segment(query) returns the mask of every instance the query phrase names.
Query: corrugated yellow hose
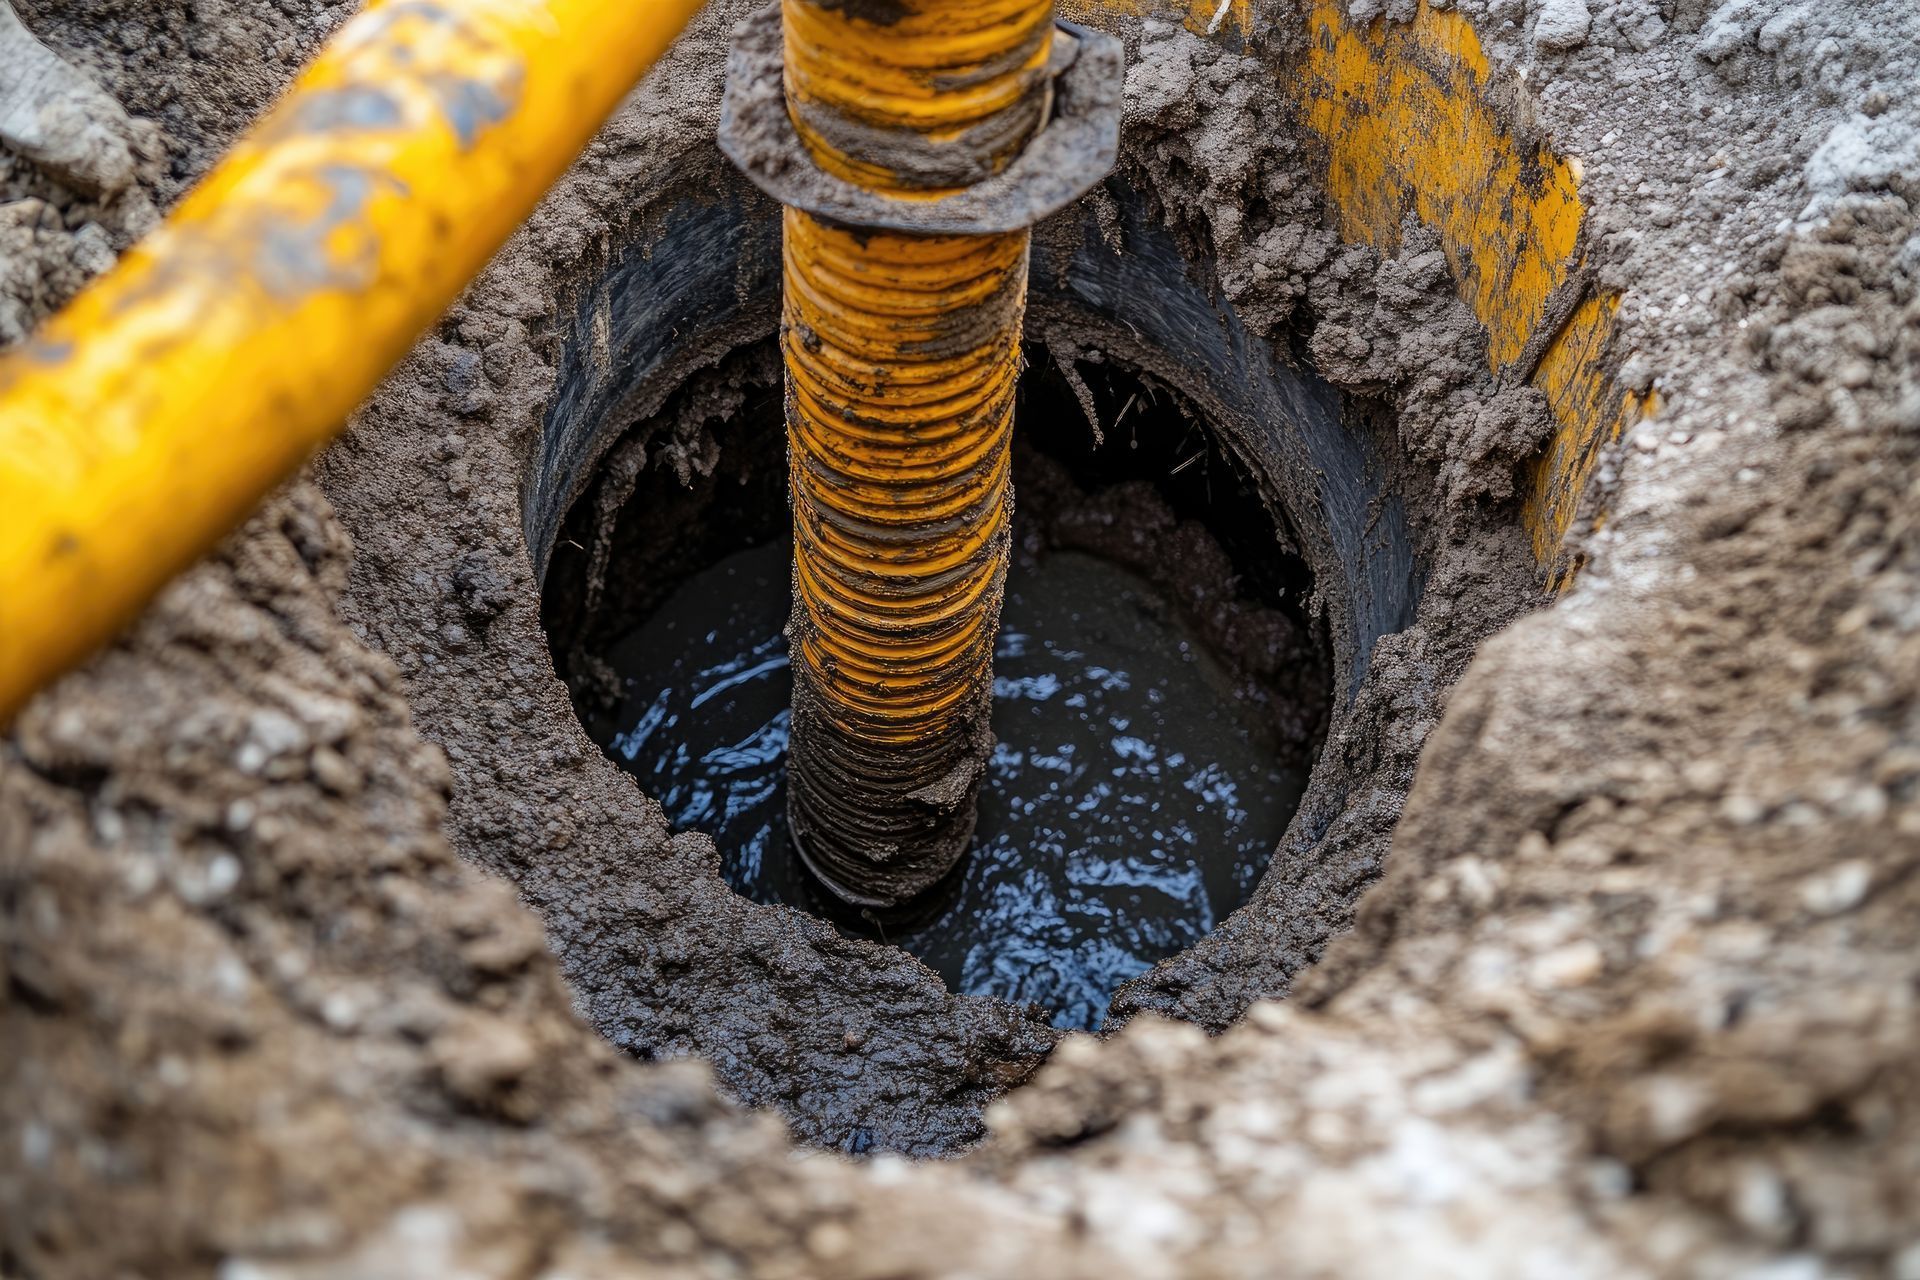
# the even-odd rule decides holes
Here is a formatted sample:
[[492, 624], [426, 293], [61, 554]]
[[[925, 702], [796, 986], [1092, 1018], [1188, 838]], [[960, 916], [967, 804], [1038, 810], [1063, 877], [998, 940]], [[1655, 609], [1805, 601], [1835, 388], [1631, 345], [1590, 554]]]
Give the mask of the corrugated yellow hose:
[[[789, 819], [803, 854], [826, 884], [853, 903], [891, 907], [928, 889], [957, 864], [971, 836], [979, 778], [990, 747], [991, 661], [1010, 549], [1010, 440], [1030, 237], [1027, 231], [985, 235], [924, 235], [837, 226], [790, 207], [785, 214], [785, 353], [795, 555], [794, 710], [789, 779]], [[786, 92], [797, 133], [822, 170], [882, 191], [923, 197], [962, 186], [1003, 169], [1044, 120], [1052, 10], [1047, 0], [785, 0]]]
[[171, 577], [205, 551], [319, 446], [506, 239], [631, 87], [700, 7], [702, 0], [376, 0], [341, 30], [287, 96], [151, 236], [22, 348], [0, 361], [0, 724], [35, 688], [110, 637]]
[[783, 0], [785, 83], [788, 108], [797, 133], [817, 164], [828, 173], [874, 190], [932, 197], [982, 180], [1002, 170], [1042, 125], [1047, 106], [1047, 72], [1054, 18], [1051, 0], [856, 0], [844, 3]]

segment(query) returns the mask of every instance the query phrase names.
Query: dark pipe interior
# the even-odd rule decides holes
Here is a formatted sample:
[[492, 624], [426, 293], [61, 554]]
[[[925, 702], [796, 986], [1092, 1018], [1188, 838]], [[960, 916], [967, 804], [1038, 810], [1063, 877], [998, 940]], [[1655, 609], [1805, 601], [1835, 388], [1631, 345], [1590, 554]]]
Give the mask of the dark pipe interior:
[[[1042, 550], [1086, 550], [1145, 580], [1150, 613], [1175, 614], [1233, 672], [1231, 697], [1258, 701], [1274, 759], [1304, 774], [1330, 721], [1337, 722], [1366, 670], [1375, 639], [1405, 626], [1418, 600], [1420, 577], [1400, 500], [1389, 488], [1373, 425], [1287, 349], [1251, 339], [1202, 266], [1190, 264], [1133, 192], [1110, 182], [1119, 234], [1078, 210], [1040, 228], [1030, 282], [1029, 336], [1068, 335], [1108, 443], [1097, 450], [1076, 397], [1045, 346], [1032, 346], [1022, 389], [1018, 500], [1024, 530], [1044, 526]], [[544, 612], [557, 664], [603, 744], [628, 682], [605, 658], [678, 590], [691, 584], [729, 558], [764, 549], [762, 562], [734, 567], [772, 585], [784, 553], [785, 461], [772, 333], [778, 308], [778, 213], [723, 173], [711, 184], [721, 194], [648, 209], [556, 325], [558, 385], [522, 487], [527, 543], [544, 582]], [[1225, 559], [1239, 605], [1271, 612], [1275, 627], [1223, 624], [1210, 598], [1190, 599], [1162, 569], [1188, 560], [1178, 542], [1129, 548], [1108, 534], [1203, 516], [1213, 556]], [[1229, 889], [1212, 892], [1198, 921], [1218, 920], [1252, 881], [1275, 833], [1261, 832], [1259, 853], [1230, 856]], [[737, 866], [730, 877], [752, 897], [834, 913], [799, 889], [756, 888]], [[1316, 830], [1346, 805], [1318, 775], [1307, 785]], [[608, 491], [607, 471], [645, 461], [630, 497]], [[611, 568], [601, 592], [587, 591], [592, 554]], [[1060, 1021], [1084, 1024], [1095, 1001], [1084, 999]], [[1126, 510], [1146, 478], [1152, 511]], [[1167, 937], [1158, 955], [1191, 942], [1192, 929]], [[1262, 663], [1263, 648], [1311, 659]], [[1046, 515], [1046, 494], [1080, 495]], [[870, 921], [840, 919], [842, 931], [874, 930]], [[775, 609], [773, 593], [741, 592]], [[608, 524], [600, 508], [628, 513]]]

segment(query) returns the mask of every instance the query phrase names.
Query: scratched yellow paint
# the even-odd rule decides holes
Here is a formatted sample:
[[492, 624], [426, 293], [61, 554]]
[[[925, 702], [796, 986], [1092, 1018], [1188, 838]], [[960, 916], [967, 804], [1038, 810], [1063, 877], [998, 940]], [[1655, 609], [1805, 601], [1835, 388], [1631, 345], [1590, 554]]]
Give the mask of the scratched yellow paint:
[[[1547, 397], [1557, 428], [1545, 452], [1533, 463], [1522, 511], [1537, 560], [1550, 564], [1556, 560], [1564, 534], [1573, 520], [1604, 445], [1617, 438], [1626, 423], [1651, 410], [1651, 405], [1617, 389], [1603, 362], [1619, 304], [1619, 295], [1608, 293], [1584, 299], [1543, 356], [1531, 380]], [[1560, 586], [1571, 582], [1570, 566], [1561, 566]]]
[[[1564, 310], [1556, 296], [1579, 271], [1579, 236], [1584, 213], [1574, 166], [1544, 147], [1520, 143], [1488, 97], [1489, 63], [1469, 22], [1457, 13], [1432, 10], [1424, 1], [1411, 24], [1352, 24], [1334, 0], [1319, 0], [1309, 12], [1308, 52], [1294, 83], [1305, 123], [1327, 143], [1329, 190], [1343, 237], [1391, 250], [1407, 211], [1439, 230], [1463, 298], [1488, 330], [1490, 364], [1502, 370], [1537, 349], [1536, 336]], [[1539, 358], [1530, 378], [1549, 400], [1557, 424], [1554, 439], [1532, 469], [1523, 513], [1536, 555], [1544, 563], [1554, 562], [1604, 442], [1616, 437], [1628, 416], [1642, 408], [1616, 391], [1603, 363], [1619, 300], [1603, 293], [1580, 300]]]
[[1228, 32], [1243, 36], [1252, 30], [1254, 19], [1254, 0], [1227, 0], [1224, 14], [1219, 0], [1059, 0], [1056, 9], [1061, 17], [1088, 25], [1097, 25], [1118, 18], [1159, 18], [1178, 21], [1197, 34], [1214, 34]]
[[1232, 30], [1244, 35], [1251, 31], [1253, 19], [1252, 0], [1229, 0], [1223, 13], [1217, 0], [1192, 0], [1187, 6], [1185, 25], [1197, 33], [1206, 34], [1214, 30]]
[[1309, 18], [1309, 53], [1293, 84], [1305, 122], [1329, 146], [1329, 186], [1342, 236], [1390, 250], [1397, 245], [1402, 218], [1409, 209], [1440, 231], [1463, 295], [1490, 332], [1490, 355], [1497, 366], [1517, 359], [1540, 320], [1549, 294], [1564, 280], [1576, 247], [1582, 210], [1569, 166], [1544, 152], [1519, 150], [1481, 94], [1486, 63], [1468, 22], [1457, 13], [1425, 11], [1410, 25], [1351, 26], [1336, 3], [1316, 4]]
[[[1521, 143], [1489, 96], [1491, 66], [1470, 23], [1457, 12], [1437, 10], [1422, 0], [1412, 22], [1353, 23], [1340, 0], [1312, 0], [1305, 11], [1306, 53], [1280, 73], [1299, 105], [1302, 122], [1326, 144], [1326, 186], [1342, 238], [1393, 251], [1408, 212], [1438, 230], [1464, 299], [1489, 332], [1489, 362], [1496, 371], [1533, 357], [1541, 330], [1561, 314], [1565, 319], [1531, 370], [1531, 381], [1547, 396], [1556, 420], [1555, 437], [1531, 470], [1523, 513], [1536, 555], [1545, 564], [1556, 560], [1602, 446], [1653, 406], [1615, 389], [1604, 363], [1619, 298], [1604, 294], [1585, 297], [1568, 313], [1557, 295], [1579, 271], [1580, 231], [1584, 215], [1574, 164], [1542, 146]], [[1207, 0], [1081, 0], [1089, 18], [1214, 12]], [[1255, 18], [1235, 0], [1234, 18], [1243, 34]], [[1294, 21], [1291, 9], [1273, 21]]]

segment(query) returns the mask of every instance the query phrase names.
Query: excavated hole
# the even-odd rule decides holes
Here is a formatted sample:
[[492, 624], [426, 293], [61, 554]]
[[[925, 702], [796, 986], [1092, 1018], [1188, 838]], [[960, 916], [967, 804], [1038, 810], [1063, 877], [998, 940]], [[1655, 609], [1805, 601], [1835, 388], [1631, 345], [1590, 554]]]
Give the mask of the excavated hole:
[[1198, 941], [1251, 892], [1304, 792], [1329, 714], [1332, 662], [1323, 624], [1307, 614], [1314, 582], [1284, 515], [1269, 508], [1191, 403], [1153, 377], [1110, 362], [1084, 370], [1095, 418], [1111, 425], [1100, 445], [1060, 363], [1032, 348], [1017, 413], [1015, 554], [996, 659], [994, 750], [972, 853], [952, 880], [902, 919], [859, 917], [818, 889], [791, 854], [784, 817], [789, 549], [777, 357], [770, 339], [736, 352], [686, 385], [612, 454], [564, 522], [547, 575], [543, 618], [588, 734], [661, 803], [674, 827], [712, 836], [729, 886], [756, 903], [795, 907], [833, 922], [843, 933], [896, 944], [937, 971], [953, 991], [1041, 1005], [1060, 1028], [1095, 1028], [1119, 984]]
[[[986, 852], [925, 918], [876, 928], [814, 895], [780, 848], [786, 461], [779, 399], [779, 212], [721, 169], [655, 196], [606, 250], [581, 262], [539, 337], [557, 376], [520, 479], [522, 533], [538, 580], [548, 653], [572, 691], [577, 732], [606, 753], [578, 764], [569, 732], [532, 776], [533, 800], [504, 795], [476, 825], [476, 842], [547, 914], [550, 941], [594, 1026], [637, 1057], [701, 1056], [739, 1102], [778, 1108], [799, 1141], [854, 1152], [946, 1155], [980, 1140], [986, 1105], [1027, 1078], [1063, 1032], [1152, 1009], [1217, 1029], [1312, 962], [1379, 868], [1385, 827], [1412, 776], [1388, 719], [1438, 677], [1380, 642], [1413, 626], [1429, 567], [1418, 550], [1432, 477], [1405, 460], [1391, 413], [1318, 377], [1302, 349], [1252, 333], [1153, 202], [1123, 183], [1035, 230], [1016, 461], [1019, 544], [1010, 617], [1033, 610], [1016, 634], [1056, 642], [1000, 659], [1000, 793], [989, 785]], [[514, 778], [526, 758], [475, 739], [495, 778]], [[1199, 795], [1185, 786], [1211, 764], [1236, 797]], [[1103, 768], [1060, 769], [1058, 746], [1072, 741]], [[571, 819], [526, 826], [555, 795], [572, 802]], [[1127, 672], [1128, 690], [1090, 689], [1093, 669]], [[1077, 632], [1134, 650], [1123, 663], [1081, 643]], [[1023, 697], [1029, 679], [1061, 682], [1057, 699]], [[515, 680], [526, 658], [516, 646], [502, 655]], [[663, 723], [641, 732], [659, 693]]]

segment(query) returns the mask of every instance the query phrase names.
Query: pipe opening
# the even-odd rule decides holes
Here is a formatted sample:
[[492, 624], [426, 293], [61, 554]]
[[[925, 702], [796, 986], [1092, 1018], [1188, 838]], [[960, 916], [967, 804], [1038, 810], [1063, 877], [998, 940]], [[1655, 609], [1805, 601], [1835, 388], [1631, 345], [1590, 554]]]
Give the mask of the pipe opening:
[[[791, 679], [787, 658], [790, 565], [777, 352], [761, 341], [695, 376], [616, 445], [563, 522], [546, 579], [542, 619], [588, 735], [660, 803], [673, 826], [713, 837], [726, 883], [754, 903], [794, 907], [831, 921], [843, 934], [898, 945], [938, 972], [952, 991], [1042, 1006], [1058, 1028], [1097, 1027], [1118, 985], [1199, 940], [1247, 897], [1300, 802], [1329, 714], [1333, 669], [1324, 621], [1309, 614], [1314, 582], [1286, 517], [1263, 499], [1194, 404], [1159, 380], [1112, 359], [1064, 366], [1042, 346], [1030, 346], [1017, 409], [1015, 552], [995, 657], [994, 746], [969, 856], [934, 890], [886, 917], [851, 909], [817, 884], [796, 857], [784, 816]], [[1080, 390], [1105, 434], [1096, 445]]]
[[[732, 1097], [779, 1109], [800, 1141], [845, 1150], [947, 1155], [982, 1137], [984, 1108], [1035, 1070], [1067, 1027], [1108, 1026], [1147, 1010], [1221, 1029], [1315, 961], [1379, 866], [1427, 722], [1428, 691], [1452, 679], [1475, 637], [1464, 628], [1432, 640], [1419, 629], [1436, 540], [1461, 536], [1427, 468], [1407, 456], [1395, 406], [1324, 379], [1305, 350], [1314, 315], [1288, 341], [1262, 335], [1217, 287], [1217, 263], [1170, 220], [1157, 195], [1121, 180], [1035, 231], [1014, 442], [1014, 491], [1021, 561], [1050, 557], [1096, 582], [1077, 594], [1169, 625], [1147, 647], [1176, 653], [1182, 641], [1228, 673], [1176, 710], [1261, 703], [1266, 741], [1239, 766], [1215, 754], [1238, 788], [1256, 766], [1286, 774], [1237, 831], [1190, 832], [1207, 859], [1169, 894], [1166, 862], [1141, 869], [1124, 808], [1096, 893], [1079, 886], [1032, 857], [1044, 841], [1020, 835], [1022, 892], [965, 899], [974, 859], [929, 916], [872, 922], [837, 912], [783, 859], [746, 866], [754, 839], [701, 833], [735, 796], [686, 783], [715, 751], [739, 764], [745, 837], [781, 835], [776, 716], [787, 703], [779, 637], [789, 501], [779, 353], [778, 211], [716, 173], [716, 196], [658, 193], [616, 242], [573, 267], [541, 333], [554, 379], [521, 473], [520, 527], [539, 590], [541, 628], [503, 648], [512, 673], [560, 696], [523, 645], [544, 641], [568, 692], [538, 712], [529, 799], [489, 791], [471, 842], [549, 915], [549, 940], [593, 1025], [629, 1054], [704, 1057]], [[636, 779], [608, 746], [634, 734], [651, 703], [623, 709], [633, 664], [614, 661], [620, 640], [678, 614], [677, 634], [635, 643], [712, 741], [665, 743], [675, 778]], [[1086, 918], [1051, 932], [990, 908], [1050, 901], [1048, 922], [1109, 906], [1109, 948]], [[1466, 585], [1437, 580], [1454, 618], [1506, 587], [1489, 560]], [[1067, 678], [1121, 665], [1091, 657], [1080, 668], [1000, 673], [1062, 682], [1039, 723], [1065, 708]], [[474, 742], [497, 780], [517, 778], [516, 726], [501, 741]], [[762, 718], [733, 724], [706, 713], [759, 680]], [[1118, 730], [1104, 721], [1100, 747], [1138, 736], [1163, 767], [1172, 738]], [[731, 649], [701, 665], [717, 621], [735, 628]], [[1014, 752], [1013, 699], [1001, 699], [994, 726]], [[1142, 715], [1085, 700], [1087, 713], [1139, 722]], [[1073, 597], [1041, 581], [1033, 599], [1049, 608]], [[1169, 579], [1167, 570], [1207, 562], [1218, 573]], [[737, 601], [762, 609], [759, 622], [729, 620]], [[925, 930], [952, 921], [944, 954]]]

